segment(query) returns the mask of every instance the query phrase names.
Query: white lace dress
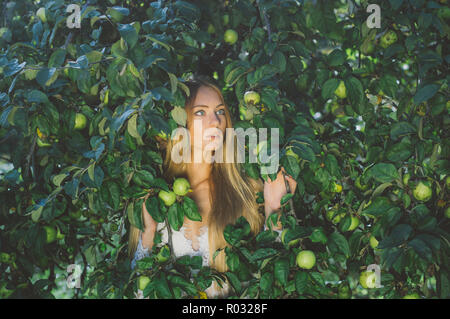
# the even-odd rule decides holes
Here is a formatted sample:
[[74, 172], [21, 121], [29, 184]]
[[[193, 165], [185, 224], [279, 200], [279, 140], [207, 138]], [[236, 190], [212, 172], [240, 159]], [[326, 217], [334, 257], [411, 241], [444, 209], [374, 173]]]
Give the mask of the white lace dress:
[[[194, 242], [186, 237], [185, 233], [186, 231], [186, 227], [182, 226], [179, 231], [172, 230], [172, 236], [173, 252], [176, 258], [187, 255], [192, 256], [202, 256], [202, 266], [206, 267], [209, 266], [209, 255], [208, 232], [208, 227], [206, 226], [201, 227], [199, 236], [195, 238]], [[134, 269], [137, 261], [145, 257], [149, 257], [149, 249], [143, 247], [141, 237], [139, 235], [139, 242], [133, 259], [130, 266]], [[205, 292], [208, 298], [221, 298], [225, 297], [224, 292], [226, 293], [229, 289], [228, 285], [224, 282], [223, 287], [223, 292], [220, 293], [211, 285]], [[168, 232], [165, 223], [158, 223], [157, 231], [161, 233], [161, 242], [156, 246], [159, 247], [168, 244]], [[143, 292], [139, 289], [135, 296], [139, 299], [143, 299]], [[278, 234], [277, 241], [281, 241], [280, 236], [282, 230], [277, 230]], [[267, 229], [265, 225], [264, 229]]]

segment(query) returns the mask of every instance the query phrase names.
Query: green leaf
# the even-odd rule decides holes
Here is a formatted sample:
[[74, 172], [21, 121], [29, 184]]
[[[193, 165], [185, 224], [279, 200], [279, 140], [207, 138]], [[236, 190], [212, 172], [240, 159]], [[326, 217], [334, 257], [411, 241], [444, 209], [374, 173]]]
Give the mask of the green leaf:
[[323, 84], [321, 94], [323, 99], [326, 100], [333, 97], [334, 95], [334, 93], [337, 88], [339, 84], [339, 80], [335, 78], [330, 78], [332, 79], [329, 79]]
[[426, 101], [431, 98], [436, 94], [440, 87], [440, 85], [436, 84], [429, 84], [420, 88], [417, 92], [414, 97], [414, 101], [416, 105]]
[[328, 240], [321, 226], [320, 228], [315, 228], [312, 233], [309, 237], [312, 242], [317, 243], [319, 242], [323, 244], [326, 244]]
[[398, 143], [391, 146], [386, 152], [386, 158], [390, 161], [396, 163], [407, 160], [413, 153], [414, 148], [412, 144], [409, 142], [403, 142], [399, 143]]
[[138, 40], [138, 35], [136, 29], [130, 24], [119, 24], [118, 29], [119, 32], [122, 38], [127, 42], [128, 46], [130, 49], [134, 47]]
[[406, 241], [409, 237], [412, 231], [413, 230], [411, 226], [406, 224], [399, 224], [394, 228], [389, 236], [382, 240], [380, 242], [378, 246], [379, 249], [395, 247], [401, 244]]
[[328, 55], [327, 59], [330, 66], [338, 66], [343, 65], [346, 59], [346, 55], [343, 51], [339, 49], [335, 49]]
[[184, 127], [186, 126], [187, 116], [187, 114], [184, 108], [177, 106], [176, 106], [170, 113], [172, 117], [175, 121], [176, 123]]
[[380, 79], [380, 89], [386, 94], [391, 97], [395, 98], [398, 90], [398, 86], [396, 78], [391, 75], [387, 74]]
[[142, 231], [143, 231], [142, 222], [141, 218], [142, 214], [139, 214], [139, 216], [135, 214], [136, 209], [135, 208], [135, 204], [136, 203], [132, 202], [128, 205], [127, 210], [127, 214], [130, 224], [136, 227]]
[[393, 206], [389, 199], [385, 197], [376, 197], [373, 201], [367, 208], [362, 211], [362, 214], [367, 215], [372, 215], [376, 217], [379, 215], [383, 214]]
[[224, 72], [224, 78], [225, 82], [228, 86], [232, 86], [238, 81], [240, 77], [244, 75], [248, 68], [250, 67], [248, 63], [241, 61], [234, 61], [226, 66]]
[[289, 261], [285, 258], [280, 258], [275, 261], [274, 266], [274, 275], [275, 279], [279, 281], [282, 286], [286, 286], [289, 272]]
[[188, 219], [195, 221], [202, 221], [202, 217], [199, 212], [196, 204], [195, 201], [188, 197], [184, 197], [183, 202], [183, 209], [185, 214]]
[[276, 250], [272, 248], [259, 248], [261, 249], [257, 249], [252, 256], [252, 262], [259, 260], [268, 258], [273, 256], [277, 254], [277, 250]]
[[275, 51], [272, 57], [272, 59], [273, 65], [277, 67], [279, 73], [284, 73], [286, 69], [286, 59], [283, 53], [279, 51]]
[[60, 186], [62, 181], [68, 176], [68, 175], [64, 173], [65, 174], [59, 174], [55, 176], [52, 178], [52, 182], [53, 182], [55, 186]]
[[282, 205], [286, 204], [294, 195], [295, 194], [289, 193], [287, 194], [286, 194], [281, 198], [280, 203]]
[[394, 165], [389, 163], [378, 163], [368, 170], [367, 174], [372, 177], [377, 181], [382, 183], [386, 183], [391, 182], [396, 179], [399, 179], [398, 171]]
[[301, 295], [304, 293], [307, 287], [308, 281], [308, 274], [305, 272], [301, 271], [297, 271], [295, 274], [295, 279], [294, 277], [295, 283], [295, 287], [298, 294]]
[[418, 238], [415, 238], [409, 242], [408, 246], [412, 247], [417, 254], [421, 257], [430, 262], [431, 262], [432, 258], [432, 253], [431, 249], [427, 246], [425, 242]]
[[281, 157], [281, 166], [285, 168], [288, 175], [292, 176], [292, 178], [297, 179], [298, 176], [300, 172], [300, 168], [295, 157], [288, 155]]
[[65, 183], [64, 188], [65, 193], [74, 199], [75, 199], [78, 197], [79, 179], [77, 178], [72, 179], [72, 180]]
[[239, 257], [238, 255], [229, 249], [229, 247], [227, 247], [225, 248], [226, 254], [226, 261], [228, 268], [229, 266], [230, 271], [234, 271], [238, 270], [240, 264]]
[[184, 220], [184, 212], [180, 206], [179, 203], [176, 203], [169, 207], [168, 214], [168, 220], [170, 225], [175, 231], [179, 231], [179, 230], [183, 224]]
[[402, 137], [411, 134], [416, 133], [416, 128], [408, 122], [400, 122], [393, 124], [391, 129], [390, 132], [390, 136], [393, 140], [397, 140]]
[[160, 223], [164, 222], [164, 216], [160, 210], [159, 207], [159, 202], [157, 198], [155, 197], [151, 197], [147, 199], [145, 203], [145, 206], [148, 212], [151, 216], [156, 222]]
[[159, 278], [155, 279], [155, 289], [157, 293], [160, 298], [169, 299], [173, 299], [173, 296], [170, 290], [165, 274], [161, 274]]
[[350, 256], [350, 248], [346, 238], [341, 234], [336, 232], [335, 232], [331, 234], [328, 241], [334, 243], [345, 256], [348, 257]]
[[360, 81], [356, 78], [352, 76], [350, 77], [345, 79], [345, 85], [347, 89], [348, 95], [348, 97], [353, 107], [354, 106], [355, 106], [354, 110], [357, 111], [359, 105], [363, 103], [364, 91], [363, 87]]
[[53, 52], [49, 60], [48, 65], [49, 68], [57, 68], [62, 66], [65, 60], [66, 54], [66, 50], [60, 48]]
[[229, 272], [225, 272], [226, 276], [237, 294], [239, 295], [241, 292], [242, 288], [241, 283], [237, 276], [233, 273]]
[[321, 274], [317, 272], [312, 272], [309, 274], [312, 279], [320, 285], [320, 286], [325, 287], [325, 283], [323, 278]]
[[261, 290], [266, 292], [271, 290], [272, 288], [274, 279], [272, 273], [267, 272], [262, 275], [260, 280], [259, 283]]

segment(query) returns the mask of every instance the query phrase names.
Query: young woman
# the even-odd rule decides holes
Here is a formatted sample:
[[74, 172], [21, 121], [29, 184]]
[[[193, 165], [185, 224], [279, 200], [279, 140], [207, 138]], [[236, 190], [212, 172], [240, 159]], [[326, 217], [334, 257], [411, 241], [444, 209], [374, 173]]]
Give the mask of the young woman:
[[[212, 256], [217, 249], [224, 248], [227, 244], [223, 236], [225, 225], [234, 223], [239, 216], [244, 216], [250, 224], [252, 233], [256, 234], [262, 230], [266, 220], [274, 212], [280, 208], [280, 199], [287, 193], [284, 177], [289, 184], [291, 192], [295, 192], [296, 184], [294, 179], [279, 172], [275, 181], [263, 182], [249, 178], [242, 170], [239, 163], [216, 162], [208, 160], [202, 156], [201, 162], [194, 160], [177, 164], [172, 160], [172, 151], [177, 142], [170, 139], [167, 145], [165, 163], [167, 178], [186, 177], [190, 183], [192, 191], [188, 196], [196, 202], [202, 217], [202, 222], [192, 221], [185, 217], [183, 225], [179, 231], [172, 231], [172, 248], [176, 257], [184, 255], [201, 255], [203, 259], [203, 265], [212, 267], [221, 272], [227, 271], [225, 256], [223, 249], [212, 261]], [[185, 83], [190, 89], [190, 97], [186, 99], [185, 109], [187, 113], [187, 130], [189, 130], [191, 155], [193, 160], [196, 151], [213, 156], [219, 147], [223, 147], [223, 158], [226, 159], [226, 128], [233, 128], [229, 110], [219, 88], [207, 80], [198, 78]], [[130, 234], [129, 249], [130, 256], [133, 260], [133, 268], [136, 260], [148, 255], [152, 248], [155, 231], [162, 230], [162, 242], [168, 242], [168, 232], [163, 223], [157, 224], [143, 205], [144, 233], [132, 226]], [[214, 283], [206, 291], [208, 297], [225, 297], [228, 292], [228, 284], [222, 290]], [[259, 206], [256, 202], [256, 194], [264, 189], [264, 214], [258, 211]], [[202, 132], [194, 134], [194, 122], [196, 127], [200, 124]], [[282, 224], [278, 223], [272, 228], [279, 231]], [[207, 144], [215, 148], [204, 149]]]

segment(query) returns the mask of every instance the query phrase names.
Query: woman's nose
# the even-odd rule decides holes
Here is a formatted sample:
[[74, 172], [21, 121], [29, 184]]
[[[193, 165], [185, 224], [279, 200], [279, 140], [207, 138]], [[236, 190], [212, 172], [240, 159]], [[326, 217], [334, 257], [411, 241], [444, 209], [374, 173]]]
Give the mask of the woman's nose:
[[218, 127], [220, 123], [220, 120], [217, 114], [215, 113], [213, 113], [210, 117], [210, 122], [209, 120], [210, 127]]

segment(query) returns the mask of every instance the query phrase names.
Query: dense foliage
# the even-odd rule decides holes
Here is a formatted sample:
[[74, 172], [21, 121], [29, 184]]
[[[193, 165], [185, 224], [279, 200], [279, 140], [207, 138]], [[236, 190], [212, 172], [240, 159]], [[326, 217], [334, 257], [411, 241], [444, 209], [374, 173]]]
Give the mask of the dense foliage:
[[[184, 215], [197, 219], [196, 205], [182, 197], [168, 209], [156, 195], [161, 190], [170, 190], [173, 181], [162, 178], [163, 153], [158, 144], [181, 120], [174, 107], [184, 105], [186, 89], [182, 82], [192, 73], [206, 74], [219, 82], [237, 128], [280, 128], [280, 163], [299, 184], [293, 197], [283, 197], [283, 241], [278, 243], [270, 229], [255, 237], [249, 236], [249, 224], [243, 219], [227, 227], [224, 234], [231, 247], [226, 249], [229, 271], [225, 275], [233, 286], [231, 297], [272, 298], [398, 298], [404, 297], [449, 298], [449, 157], [449, 54], [450, 20], [447, 1], [402, 0], [374, 1], [380, 6], [381, 28], [367, 28], [367, 1], [275, 1], [121, 1], [10, 0], [1, 3], [0, 40], [0, 182], [0, 298], [52, 297], [65, 298], [132, 298], [138, 287], [138, 274], [132, 270], [126, 252], [130, 223], [142, 229], [141, 210], [144, 194], [153, 194], [146, 203], [153, 217], [177, 229]], [[143, 290], [150, 298], [199, 297], [214, 279], [221, 281], [222, 275], [202, 266], [199, 258], [184, 257], [174, 261], [158, 248], [138, 265]], [[66, 8], [72, 2], [81, 8], [81, 28], [68, 28]], [[359, 277], [371, 265], [379, 265], [381, 282], [374, 288]], [[81, 289], [67, 287], [68, 265], [80, 265]], [[251, 89], [260, 95], [260, 103], [246, 106], [243, 94]], [[260, 163], [245, 163], [245, 170], [251, 177], [260, 178]], [[305, 249], [314, 252], [315, 264], [308, 257], [297, 265], [297, 254]], [[188, 269], [197, 270], [191, 283]], [[290, 215], [291, 202], [296, 213]]]

